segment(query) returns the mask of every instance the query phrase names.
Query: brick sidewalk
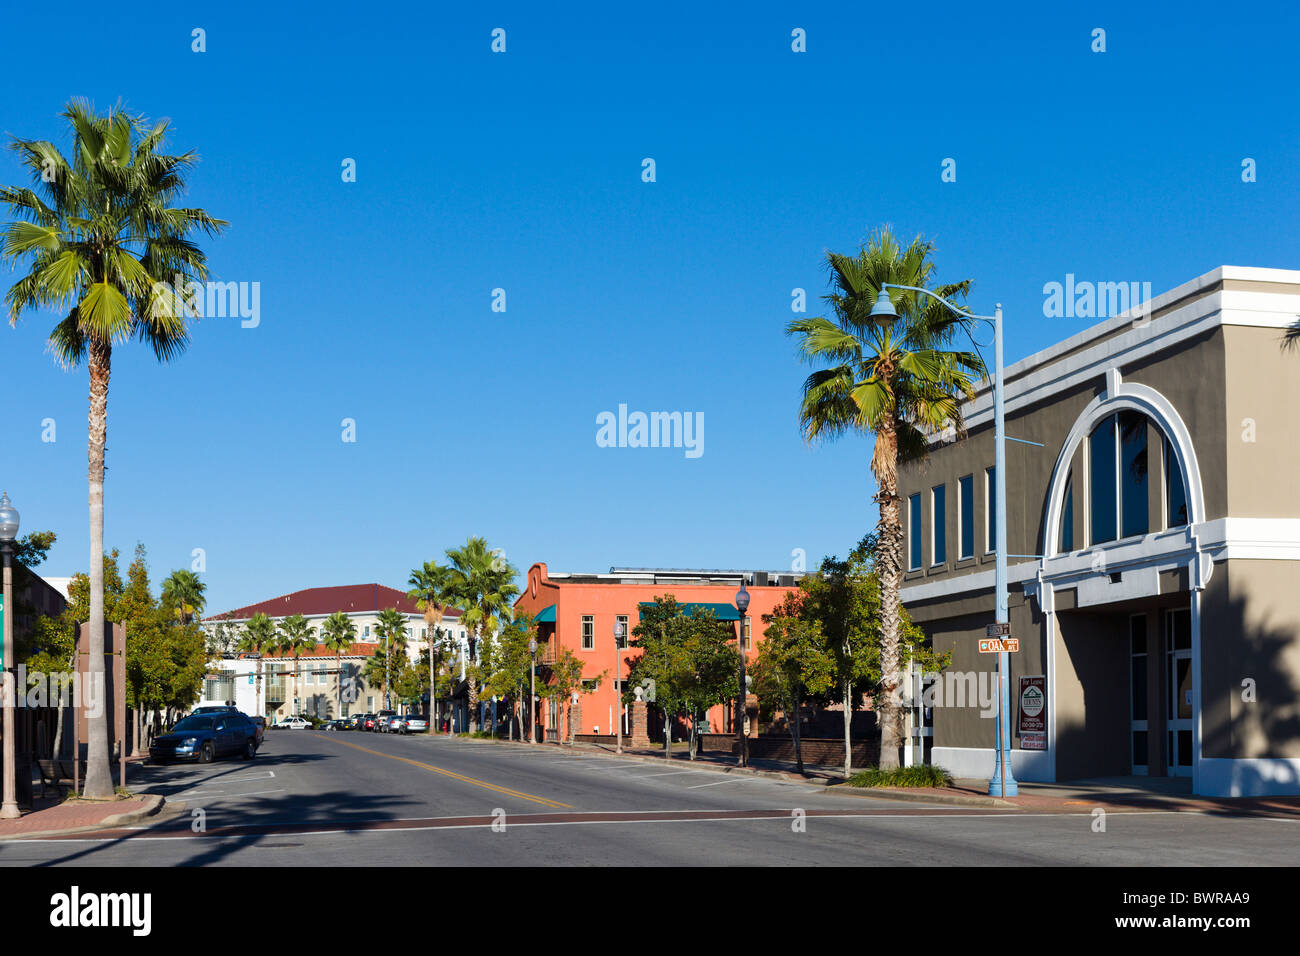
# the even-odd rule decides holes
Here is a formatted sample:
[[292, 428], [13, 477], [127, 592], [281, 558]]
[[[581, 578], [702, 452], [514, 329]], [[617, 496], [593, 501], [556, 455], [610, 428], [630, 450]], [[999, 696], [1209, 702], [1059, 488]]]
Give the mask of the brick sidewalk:
[[21, 837], [39, 834], [106, 827], [112, 825], [122, 825], [156, 812], [162, 802], [160, 797], [146, 795], [130, 799], [99, 802], [72, 800], [26, 813], [19, 819], [0, 821], [0, 839]]

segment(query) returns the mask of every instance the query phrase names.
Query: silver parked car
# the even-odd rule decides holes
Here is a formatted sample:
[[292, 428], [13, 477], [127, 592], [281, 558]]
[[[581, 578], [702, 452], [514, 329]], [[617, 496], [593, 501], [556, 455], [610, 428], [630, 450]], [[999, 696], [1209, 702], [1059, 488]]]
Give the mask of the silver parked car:
[[424, 716], [418, 715], [407, 715], [401, 719], [401, 724], [392, 728], [397, 732], [402, 734], [419, 733], [427, 732], [429, 729], [429, 722]]

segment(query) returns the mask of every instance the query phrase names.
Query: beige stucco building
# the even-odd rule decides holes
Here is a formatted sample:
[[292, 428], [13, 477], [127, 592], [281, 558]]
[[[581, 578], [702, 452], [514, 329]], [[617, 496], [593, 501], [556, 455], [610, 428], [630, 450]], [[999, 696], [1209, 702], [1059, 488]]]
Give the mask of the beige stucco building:
[[[1300, 425], [1300, 351], [1286, 348], [1285, 331], [1300, 320], [1300, 272], [1224, 266], [1154, 298], [1146, 308], [1112, 318], [1006, 368], [1007, 502], [1010, 623], [1021, 650], [1011, 656], [1012, 767], [1018, 779], [1048, 781], [1129, 775], [1188, 776], [1196, 794], [1235, 795], [1300, 792]], [[967, 408], [968, 437], [937, 439], [926, 459], [905, 464], [900, 477], [906, 550], [903, 602], [939, 650], [954, 649], [953, 665], [917, 710], [911, 752], [962, 776], [988, 776], [993, 766], [995, 722], [978, 698], [995, 668], [996, 654], [979, 654], [977, 644], [994, 615], [993, 443], [991, 396], [986, 386]], [[1022, 738], [1017, 728], [1019, 677], [1046, 677], [1045, 733]]]

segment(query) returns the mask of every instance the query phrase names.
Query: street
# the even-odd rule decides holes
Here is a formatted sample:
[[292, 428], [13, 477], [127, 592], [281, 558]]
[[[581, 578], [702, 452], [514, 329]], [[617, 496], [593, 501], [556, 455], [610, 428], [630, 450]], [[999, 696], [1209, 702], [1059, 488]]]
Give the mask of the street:
[[938, 806], [827, 792], [820, 787], [694, 766], [680, 755], [670, 761], [444, 737], [281, 731], [270, 733], [255, 760], [139, 768], [131, 789], [165, 794], [168, 804], [161, 818], [134, 828], [47, 839], [0, 842], [0, 865], [144, 866], [211, 865], [324, 867], [370, 865], [850, 865], [854, 866], [1073, 865], [1141, 866], [1293, 864], [1296, 821], [1182, 812], [1111, 812], [1098, 833], [1089, 806], [1074, 813], [1037, 813]]

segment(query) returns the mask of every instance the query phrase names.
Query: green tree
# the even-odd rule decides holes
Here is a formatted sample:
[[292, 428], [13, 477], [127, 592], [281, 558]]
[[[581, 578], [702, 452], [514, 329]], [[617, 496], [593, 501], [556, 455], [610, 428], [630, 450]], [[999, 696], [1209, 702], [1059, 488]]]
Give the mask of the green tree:
[[264, 701], [262, 693], [263, 667], [262, 655], [277, 649], [278, 639], [274, 622], [267, 614], [259, 612], [253, 615], [247, 622], [244, 628], [242, 637], [237, 645], [239, 652], [258, 655], [256, 680], [257, 680], [256, 696], [259, 703]]
[[[447, 611], [453, 607], [455, 598], [454, 588], [456, 576], [453, 568], [433, 562], [425, 562], [422, 567], [412, 570], [408, 582], [408, 597], [416, 602], [417, 608], [423, 613], [428, 635], [426, 653], [433, 662], [433, 669], [436, 676], [443, 666], [443, 641], [444, 635], [441, 625]], [[429, 716], [432, 724], [437, 719], [438, 679], [431, 691]]]
[[[642, 654], [632, 664], [626, 681], [629, 688], [647, 678], [654, 680], [657, 704], [663, 712], [665, 720], [665, 750], [669, 747], [669, 724], [674, 717], [685, 716], [688, 722], [689, 755], [692, 760], [696, 756], [697, 721], [711, 707], [738, 695], [739, 651], [733, 646], [734, 630], [715, 618], [711, 610], [691, 612], [671, 595], [655, 597], [653, 606], [643, 606], [640, 623], [633, 629], [630, 646], [642, 649]], [[626, 689], [621, 697], [624, 702], [631, 701], [631, 695]]]
[[386, 709], [390, 707], [389, 691], [394, 672], [400, 667], [397, 660], [407, 657], [407, 617], [394, 607], [380, 612], [377, 619], [376, 632], [379, 637], [385, 639], [384, 652], [384, 660], [392, 662], [383, 674], [384, 700]]
[[342, 716], [343, 692], [344, 677], [341, 656], [350, 650], [356, 639], [356, 626], [345, 612], [337, 611], [328, 616], [322, 626], [322, 642], [326, 649], [336, 654], [337, 678], [337, 716]]
[[[274, 646], [277, 653], [282, 656], [292, 656], [294, 662], [292, 698], [296, 701], [299, 697], [299, 661], [302, 654], [315, 648], [315, 642], [311, 635], [311, 625], [302, 614], [294, 614], [285, 617], [279, 622]], [[301, 701], [295, 710], [301, 712]]]
[[[53, 309], [65, 314], [48, 337], [52, 352], [63, 364], [87, 363], [89, 370], [89, 489], [90, 561], [89, 666], [92, 676], [103, 672], [105, 593], [101, 573], [107, 397], [113, 347], [135, 337], [150, 346], [158, 360], [166, 362], [187, 347], [189, 309], [162, 290], [168, 282], [182, 284], [208, 277], [205, 255], [194, 240], [195, 233], [216, 234], [227, 224], [198, 209], [175, 205], [186, 186], [185, 176], [198, 159], [194, 153], [162, 154], [168, 124], [147, 125], [143, 119], [120, 108], [100, 116], [86, 100], [72, 100], [62, 114], [72, 131], [71, 161], [49, 141], [13, 139], [11, 145], [30, 174], [31, 186], [0, 187], [0, 198], [16, 218], [8, 224], [0, 252], [8, 261], [25, 260], [30, 268], [7, 292], [11, 325], [26, 311]], [[106, 799], [114, 794], [109, 764], [107, 713], [89, 718], [86, 796]]]
[[162, 604], [174, 614], [179, 622], [183, 624], [199, 619], [206, 603], [205, 593], [206, 586], [192, 570], [179, 569], [172, 572], [162, 583]]
[[[528, 646], [529, 640], [535, 637], [535, 629], [531, 618], [522, 615], [504, 623], [493, 640], [485, 641], [480, 656], [481, 692], [501, 699], [507, 703], [511, 719], [509, 723], [511, 740], [517, 725], [520, 739], [523, 740], [524, 724], [517, 705], [528, 700], [532, 661]], [[531, 719], [528, 724], [531, 729]]]
[[808, 619], [804, 611], [804, 592], [788, 592], [771, 614], [762, 615], [767, 626], [751, 671], [757, 696], [770, 709], [780, 708], [786, 716], [795, 750], [797, 772], [805, 770], [802, 758], [800, 716], [803, 703], [823, 701], [835, 685], [836, 665], [834, 651], [827, 642], [819, 621]]
[[479, 643], [500, 631], [502, 624], [512, 618], [512, 602], [519, 592], [513, 581], [519, 572], [497, 552], [490, 549], [483, 537], [470, 537], [464, 547], [446, 550], [452, 571], [450, 589], [455, 607], [461, 611], [461, 622], [468, 632], [468, 656], [467, 673], [470, 732], [478, 730], [479, 677], [478, 658]]
[[[565, 702], [569, 731], [570, 744], [572, 744], [575, 731], [572, 717], [573, 697], [583, 686], [583, 674], [584, 662], [569, 648], [562, 648], [553, 662], [548, 665], [549, 677], [541, 692], [543, 698]], [[592, 690], [599, 686], [609, 672], [605, 671], [593, 679]]]
[[[788, 324], [786, 333], [798, 337], [801, 359], [817, 367], [805, 381], [798, 416], [806, 440], [832, 439], [849, 432], [875, 435], [871, 467], [877, 486], [880, 584], [883, 592], [881, 619], [881, 767], [892, 769], [899, 765], [902, 711], [896, 704], [900, 677], [900, 589], [903, 538], [897, 482], [899, 458], [925, 455], [927, 437], [949, 427], [963, 435], [962, 403], [974, 396], [974, 383], [986, 370], [977, 353], [948, 348], [955, 334], [967, 323], [928, 296], [910, 292], [893, 294], [899, 321], [885, 324], [869, 318], [884, 283], [928, 288], [934, 275], [933, 244], [919, 237], [903, 249], [888, 229], [882, 229], [854, 256], [827, 252], [832, 289], [825, 297], [834, 317], [800, 318]], [[973, 283], [965, 281], [937, 286], [934, 293], [945, 298], [966, 297]]]

